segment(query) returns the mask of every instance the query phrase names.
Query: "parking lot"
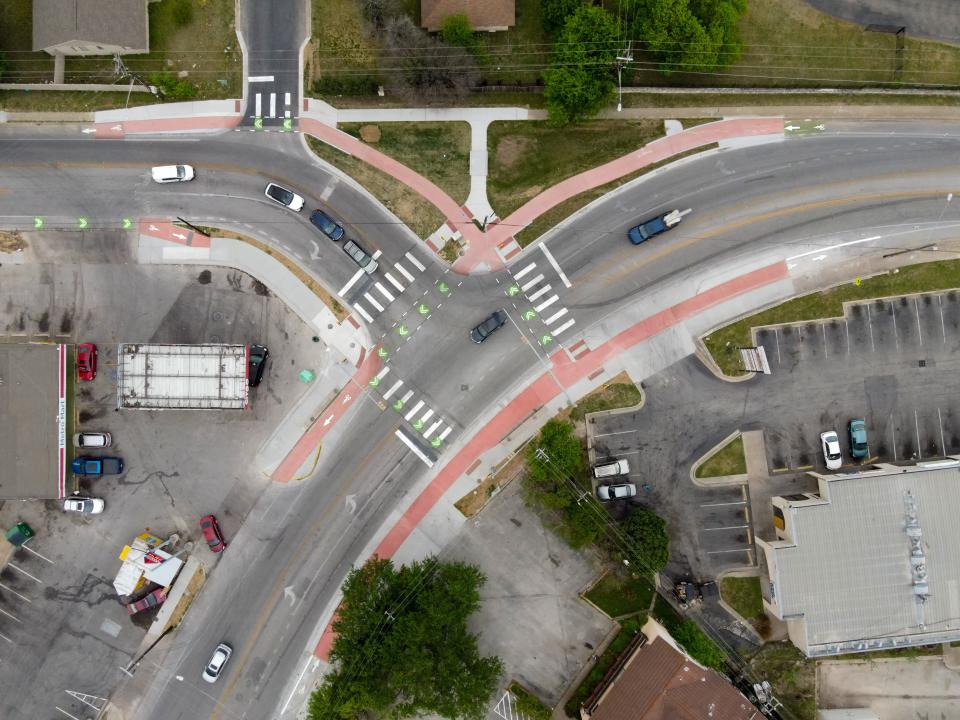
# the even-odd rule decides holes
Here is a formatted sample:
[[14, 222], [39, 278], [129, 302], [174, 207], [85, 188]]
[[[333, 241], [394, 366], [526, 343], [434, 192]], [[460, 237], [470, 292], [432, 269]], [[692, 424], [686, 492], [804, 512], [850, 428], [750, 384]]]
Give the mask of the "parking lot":
[[803, 383], [817, 384], [833, 381], [838, 387], [835, 401], [825, 404], [819, 416], [810, 414], [800, 422], [766, 422], [765, 427], [769, 466], [773, 472], [824, 467], [818, 440], [821, 430], [834, 429], [840, 434], [846, 465], [852, 465], [846, 428], [851, 418], [866, 418], [871, 460], [905, 462], [926, 460], [960, 452], [960, 400], [949, 390], [960, 344], [960, 299], [956, 291], [894, 298], [846, 305], [845, 318], [757, 329], [756, 341], [765, 348], [773, 375], [762, 379], [764, 387], [774, 384], [786, 385], [790, 392], [802, 393]]
[[[212, 569], [216, 560], [201, 539], [197, 523], [201, 515], [216, 513], [228, 542], [270, 480], [255, 469], [254, 457], [272, 431], [308, 389], [297, 377], [304, 367], [320, 375], [330, 366], [332, 354], [312, 340], [312, 331], [252, 277], [228, 269], [191, 267], [139, 267], [124, 238], [95, 238], [58, 246], [51, 237], [45, 246], [41, 238], [29, 263], [0, 265], [0, 342], [95, 342], [100, 350], [96, 380], [76, 383], [77, 430], [111, 432], [114, 444], [106, 453], [124, 458], [124, 474], [80, 482], [81, 490], [106, 501], [104, 514], [89, 516], [63, 512], [59, 502], [5, 502], [0, 509], [0, 530], [25, 520], [37, 533], [25, 550], [19, 550], [0, 578], [0, 718], [63, 717], [58, 708], [82, 719], [97, 714], [70, 692], [105, 698], [140, 643], [150, 615], [129, 616], [112, 585], [123, 546], [146, 528], [164, 537], [177, 532], [183, 541], [195, 543], [193, 552]], [[249, 411], [116, 411], [115, 354], [118, 341], [164, 343], [263, 343], [272, 353], [262, 385], [251, 390]]]

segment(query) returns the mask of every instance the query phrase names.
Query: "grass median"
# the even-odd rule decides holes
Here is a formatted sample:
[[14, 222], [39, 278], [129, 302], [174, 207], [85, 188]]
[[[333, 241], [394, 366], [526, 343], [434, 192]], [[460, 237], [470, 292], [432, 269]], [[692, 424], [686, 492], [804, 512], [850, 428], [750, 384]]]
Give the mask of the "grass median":
[[649, 577], [629, 575], [615, 570], [610, 571], [586, 593], [585, 597], [610, 617], [615, 618], [648, 611], [655, 592], [652, 581]]
[[743, 474], [747, 472], [742, 436], [739, 435], [717, 451], [698, 467], [695, 474], [697, 478], [707, 478]]
[[843, 316], [843, 302], [867, 300], [916, 293], [954, 289], [960, 286], [960, 259], [925, 263], [903, 267], [897, 270], [862, 280], [859, 284], [851, 282], [822, 291], [798, 297], [744, 318], [716, 330], [703, 338], [704, 344], [721, 370], [730, 377], [745, 374], [741, 368], [738, 347], [752, 346], [751, 328], [763, 326], [807, 321]]

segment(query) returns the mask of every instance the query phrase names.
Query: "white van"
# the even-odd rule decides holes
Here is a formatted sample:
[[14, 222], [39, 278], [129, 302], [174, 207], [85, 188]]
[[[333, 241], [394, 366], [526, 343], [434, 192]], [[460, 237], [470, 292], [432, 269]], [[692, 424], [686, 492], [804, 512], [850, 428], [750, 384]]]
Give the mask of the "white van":
[[629, 465], [627, 459], [620, 459], [593, 467], [594, 478], [605, 478], [623, 475], [628, 475], [630, 471]]

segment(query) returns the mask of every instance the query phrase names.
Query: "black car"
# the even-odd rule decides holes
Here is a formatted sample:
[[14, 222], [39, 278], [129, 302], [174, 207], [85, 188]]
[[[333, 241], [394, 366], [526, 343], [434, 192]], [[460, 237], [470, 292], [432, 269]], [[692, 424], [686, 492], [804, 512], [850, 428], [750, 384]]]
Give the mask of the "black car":
[[251, 345], [249, 349], [248, 364], [248, 378], [249, 386], [253, 387], [257, 386], [261, 383], [267, 360], [269, 356], [269, 351], [267, 347], [258, 345]]
[[344, 228], [333, 220], [333, 219], [321, 210], [317, 209], [310, 215], [310, 222], [333, 241], [338, 241], [344, 236]]
[[471, 338], [474, 342], [479, 344], [483, 342], [494, 332], [505, 324], [508, 318], [507, 313], [501, 310], [497, 310], [490, 316], [472, 330], [470, 334]]

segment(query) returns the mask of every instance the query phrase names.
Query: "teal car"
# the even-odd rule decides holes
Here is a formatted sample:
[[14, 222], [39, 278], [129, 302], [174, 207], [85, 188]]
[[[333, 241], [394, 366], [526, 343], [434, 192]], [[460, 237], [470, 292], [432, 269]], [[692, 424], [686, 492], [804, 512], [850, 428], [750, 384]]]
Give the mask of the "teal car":
[[850, 453], [854, 459], [865, 459], [869, 454], [865, 419], [852, 419], [849, 424]]

